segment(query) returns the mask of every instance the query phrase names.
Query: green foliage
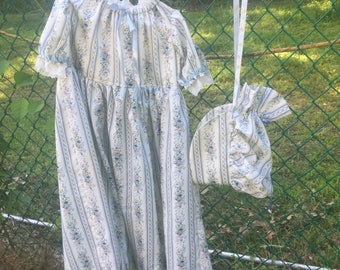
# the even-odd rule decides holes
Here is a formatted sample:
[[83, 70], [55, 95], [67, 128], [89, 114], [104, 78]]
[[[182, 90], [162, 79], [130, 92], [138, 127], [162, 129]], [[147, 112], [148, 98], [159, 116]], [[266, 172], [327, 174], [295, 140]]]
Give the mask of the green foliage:
[[4, 11], [18, 13], [22, 12], [33, 11], [38, 9], [49, 10], [53, 4], [54, 0], [24, 0], [26, 1], [18, 0], [12, 0], [8, 1], [4, 0], [0, 0], [0, 9], [3, 13]]
[[8, 145], [2, 134], [0, 132], [0, 153], [3, 154], [5, 153], [8, 148]]
[[22, 119], [26, 116], [28, 112], [29, 102], [25, 99], [19, 99], [21, 100], [16, 100], [11, 103], [10, 106], [11, 113], [14, 117], [15, 119], [19, 121]]
[[[19, 194], [23, 191], [26, 184], [26, 181], [20, 177], [11, 177], [9, 172], [4, 168], [2, 163], [7, 151], [10, 147], [8, 142], [5, 139], [2, 133], [0, 133], [0, 213], [5, 212], [7, 213], [16, 212], [16, 209], [20, 208], [20, 203], [16, 199]], [[24, 98], [22, 99], [16, 99], [11, 102], [9, 106], [10, 113], [13, 117], [18, 123], [28, 115], [32, 115], [41, 111], [45, 105], [44, 102], [32, 100], [28, 101], [28, 100]], [[14, 75], [14, 79], [17, 87], [22, 87], [27, 86], [32, 84], [32, 75], [22, 72], [16, 72]], [[6, 59], [0, 58], [0, 75], [3, 75], [9, 67], [10, 63]], [[0, 216], [0, 225], [2, 220], [2, 216]], [[27, 198], [27, 202], [29, 202], [31, 198]]]
[[10, 114], [18, 121], [22, 120], [22, 119], [28, 115], [34, 114], [37, 113], [42, 110], [44, 106], [44, 102], [40, 101], [36, 101], [32, 100], [33, 101], [29, 101], [26, 99], [17, 99], [12, 102], [9, 107], [10, 111]]
[[9, 65], [9, 63], [6, 59], [0, 58], [0, 75], [4, 74], [7, 69], [8, 69]]
[[17, 86], [20, 87], [32, 85], [33, 81], [32, 79], [32, 75], [28, 74], [24, 72], [16, 72], [14, 75], [14, 79]]

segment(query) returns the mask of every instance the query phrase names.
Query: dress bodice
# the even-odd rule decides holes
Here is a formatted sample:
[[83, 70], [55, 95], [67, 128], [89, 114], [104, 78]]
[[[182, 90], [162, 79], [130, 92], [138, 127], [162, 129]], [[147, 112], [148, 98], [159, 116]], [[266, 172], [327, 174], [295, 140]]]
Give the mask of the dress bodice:
[[202, 54], [192, 41], [189, 30], [181, 13], [158, 0], [138, 0], [138, 4], [134, 4], [129, 0], [56, 0], [55, 4], [40, 40], [39, 56], [37, 66], [39, 71], [53, 77], [58, 77], [63, 74], [64, 66], [73, 67], [87, 79], [107, 85], [113, 85], [121, 87], [142, 87], [175, 88], [182, 86], [188, 89], [192, 94], [197, 94], [204, 83], [211, 83], [210, 75]]

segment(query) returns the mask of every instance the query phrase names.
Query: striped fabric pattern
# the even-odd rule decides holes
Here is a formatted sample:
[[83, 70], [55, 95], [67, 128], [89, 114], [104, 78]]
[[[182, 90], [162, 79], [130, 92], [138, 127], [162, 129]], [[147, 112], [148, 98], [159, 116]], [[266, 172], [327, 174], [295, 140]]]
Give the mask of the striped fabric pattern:
[[271, 180], [272, 158], [270, 141], [265, 126], [271, 122], [275, 121], [290, 114], [290, 110], [288, 105], [284, 98], [276, 91], [268, 87], [244, 84], [239, 97], [236, 101], [236, 104], [231, 103], [222, 105], [213, 109], [206, 114], [201, 121], [195, 133], [191, 143], [190, 152], [190, 166], [194, 182], [201, 184], [212, 184], [229, 185], [238, 191], [247, 193], [255, 197], [260, 198], [271, 196], [273, 192], [273, 188]]
[[38, 60], [36, 66], [38, 71], [45, 75], [57, 78], [56, 101], [56, 139], [59, 187], [62, 223], [65, 269], [211, 269], [210, 261], [201, 217], [198, 193], [190, 178], [189, 161], [190, 138], [188, 117], [182, 87], [196, 95], [204, 84], [213, 82], [202, 55], [191, 39], [190, 34], [183, 18], [179, 12], [156, 0], [140, 0], [136, 6], [125, 0], [56, 0], [41, 37]]

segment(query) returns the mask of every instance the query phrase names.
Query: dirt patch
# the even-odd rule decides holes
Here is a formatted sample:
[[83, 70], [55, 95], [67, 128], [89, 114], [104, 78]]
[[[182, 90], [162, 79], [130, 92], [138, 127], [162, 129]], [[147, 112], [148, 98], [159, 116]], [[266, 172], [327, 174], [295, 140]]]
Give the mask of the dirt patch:
[[51, 228], [24, 224], [11, 220], [5, 220], [1, 226], [0, 243], [0, 270], [59, 270], [63, 269], [62, 260], [62, 246], [60, 236], [60, 230], [56, 228]]

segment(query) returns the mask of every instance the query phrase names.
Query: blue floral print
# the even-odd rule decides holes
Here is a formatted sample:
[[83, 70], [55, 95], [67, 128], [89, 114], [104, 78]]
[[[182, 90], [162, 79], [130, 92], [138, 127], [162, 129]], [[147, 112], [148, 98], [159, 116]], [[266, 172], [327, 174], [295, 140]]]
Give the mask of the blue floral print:
[[190, 177], [188, 156], [190, 138], [188, 117], [182, 91], [184, 87], [195, 96], [205, 83], [213, 83], [202, 54], [192, 41], [184, 19], [180, 13], [158, 0], [139, 0], [135, 6], [128, 0], [56, 0], [42, 35], [36, 67], [42, 74], [57, 78], [56, 101], [56, 141], [65, 269], [101, 269], [105, 270], [156, 269], [210, 270], [211, 266], [200, 211], [198, 195]]

